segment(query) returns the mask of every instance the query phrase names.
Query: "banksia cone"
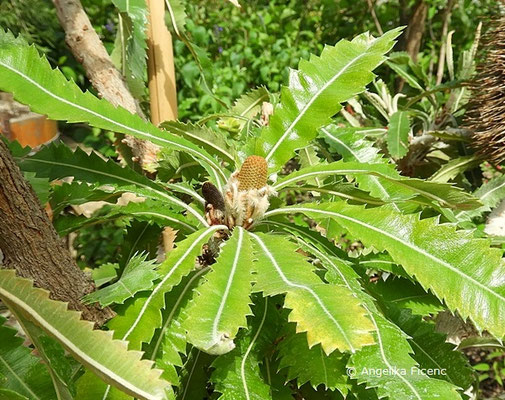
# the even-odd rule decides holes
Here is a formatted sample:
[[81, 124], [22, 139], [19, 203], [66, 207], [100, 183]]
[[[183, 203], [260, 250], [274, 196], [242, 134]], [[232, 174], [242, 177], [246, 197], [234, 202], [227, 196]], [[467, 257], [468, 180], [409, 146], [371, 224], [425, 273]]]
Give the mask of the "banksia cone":
[[484, 47], [487, 51], [486, 62], [479, 66], [477, 76], [470, 85], [472, 92], [472, 97], [469, 103], [465, 119], [465, 125], [473, 131], [472, 145], [480, 156], [494, 163], [502, 163], [505, 159], [505, 16], [495, 21], [495, 27], [486, 38]]
[[208, 204], [212, 204], [215, 209], [223, 211], [225, 210], [225, 206], [223, 196], [217, 187], [210, 182], [205, 182], [202, 187], [202, 194], [204, 198]]
[[253, 189], [259, 189], [265, 187], [267, 184], [267, 173], [268, 169], [266, 160], [262, 157], [253, 155], [246, 158], [241, 168], [236, 177], [239, 183], [239, 187], [238, 187], [240, 191], [245, 191]]

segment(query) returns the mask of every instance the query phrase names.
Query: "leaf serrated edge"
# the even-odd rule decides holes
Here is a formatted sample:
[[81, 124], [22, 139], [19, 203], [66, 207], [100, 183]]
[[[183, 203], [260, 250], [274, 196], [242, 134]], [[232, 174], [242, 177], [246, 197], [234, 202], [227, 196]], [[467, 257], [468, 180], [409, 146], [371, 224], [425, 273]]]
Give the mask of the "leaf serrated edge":
[[113, 340], [113, 331], [105, 331], [93, 330], [94, 323], [80, 319], [82, 313], [67, 309], [67, 303], [56, 301], [49, 298], [49, 291], [33, 287], [33, 282], [28, 279], [17, 277], [15, 270], [0, 270], [0, 279], [3, 275], [4, 279], [15, 281], [15, 286], [31, 291], [28, 295], [37, 296], [41, 307], [50, 303], [61, 312], [68, 315], [67, 323], [79, 324], [88, 334], [97, 336], [97, 342], [109, 342], [118, 345], [117, 349], [121, 348], [127, 356], [131, 358], [131, 362], [135, 362], [138, 369], [149, 369], [148, 373], [151, 377], [149, 382], [157, 385], [157, 393], [149, 393], [130, 382], [92, 358], [83, 350], [55, 327], [38, 311], [0, 285], [0, 296], [21, 310], [31, 320], [60, 342], [72, 355], [85, 365], [91, 368], [94, 372], [104, 376], [115, 382], [117, 386], [135, 396], [150, 400], [158, 400], [164, 397], [163, 389], [170, 384], [160, 379], [162, 371], [158, 369], [152, 369], [153, 362], [149, 360], [140, 360], [144, 352], [127, 350], [128, 343], [123, 340]]
[[[212, 166], [211, 170], [219, 188], [227, 178], [218, 163], [209, 155], [201, 149], [194, 149], [186, 144], [167, 138], [161, 130], [159, 135], [155, 135], [124, 124], [116, 120], [110, 118], [95, 111], [66, 99], [52, 92], [22, 72], [0, 60], [0, 66], [12, 72], [50, 97], [67, 105], [83, 112], [88, 113], [95, 117], [103, 120], [119, 128], [118, 131], [126, 134], [130, 134], [141, 139], [151, 140], [156, 143], [160, 144], [173, 146], [189, 153], [203, 160], [207, 165]], [[59, 71], [50, 67], [46, 59], [40, 56], [34, 46], [25, 46], [27, 51], [31, 51], [40, 62], [46, 62], [48, 69], [51, 74], [62, 74]], [[104, 99], [98, 99], [89, 92], [82, 92], [78, 87], [79, 94], [100, 104], [112, 105]], [[117, 107], [117, 109], [126, 112], [141, 121], [139, 117], [130, 113], [125, 109], [121, 107]], [[154, 125], [143, 122], [147, 128], [159, 130]], [[65, 79], [66, 86], [72, 86], [74, 83]], [[6, 33], [0, 32], [1, 35]], [[11, 92], [15, 95], [15, 91]]]
[[[364, 227], [394, 240], [441, 265], [477, 286], [494, 297], [500, 299], [505, 305], [505, 297], [494, 291], [471, 276], [456, 268], [446, 261], [428, 252], [414, 244], [406, 241], [385, 231], [371, 225], [367, 223], [337, 212], [328, 210], [311, 208], [297, 207], [289, 207], [291, 208], [278, 209], [265, 213], [265, 217], [272, 215], [285, 213], [300, 212], [319, 213], [338, 217]], [[425, 290], [430, 289], [440, 301], [445, 301], [444, 296], [440, 295], [433, 287], [427, 287], [420, 282]], [[418, 214], [416, 214], [417, 222], [433, 221], [435, 218], [420, 220]], [[446, 227], [451, 227], [456, 233], [456, 226], [453, 224], [442, 224]], [[474, 318], [470, 317], [476, 324], [479, 331], [484, 330], [474, 320]], [[478, 238], [474, 241], [485, 241], [487, 240]], [[455, 310], [461, 311], [459, 307], [454, 307]], [[467, 317], [470, 315], [461, 315]], [[500, 335], [495, 332], [494, 335]], [[442, 226], [442, 225], [433, 225], [436, 226]], [[486, 328], [491, 331], [489, 327]], [[360, 208], [365, 208], [360, 206]]]
[[[344, 339], [352, 353], [357, 351], [338, 322], [331, 314], [319, 297], [310, 287], [292, 282], [285, 276], [273, 255], [258, 236], [250, 232], [249, 234], [260, 246], [272, 263], [277, 272], [286, 285], [294, 288], [298, 288], [306, 291], [311, 294], [328, 317], [335, 325]], [[297, 323], [297, 333], [303, 332], [307, 332], [307, 329], [300, 329], [300, 322], [291, 319], [291, 313], [288, 321]], [[309, 342], [309, 348], [319, 343], [320, 343], [323, 348], [321, 341]]]

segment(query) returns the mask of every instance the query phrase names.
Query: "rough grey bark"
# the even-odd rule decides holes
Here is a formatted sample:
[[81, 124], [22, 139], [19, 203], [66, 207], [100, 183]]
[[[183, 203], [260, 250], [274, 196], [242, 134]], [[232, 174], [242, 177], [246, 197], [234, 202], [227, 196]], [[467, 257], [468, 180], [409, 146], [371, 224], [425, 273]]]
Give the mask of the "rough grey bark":
[[4, 142], [0, 139], [0, 249], [3, 254], [2, 267], [16, 270], [19, 276], [32, 279], [36, 286], [49, 290], [53, 299], [68, 302], [71, 309], [81, 311], [84, 318], [100, 325], [115, 315], [109, 308], [101, 309], [95, 306], [84, 306], [80, 300], [84, 295], [94, 290], [94, 285], [91, 279], [81, 271], [68, 251], [63, 245], [33, 190], [24, 178]]

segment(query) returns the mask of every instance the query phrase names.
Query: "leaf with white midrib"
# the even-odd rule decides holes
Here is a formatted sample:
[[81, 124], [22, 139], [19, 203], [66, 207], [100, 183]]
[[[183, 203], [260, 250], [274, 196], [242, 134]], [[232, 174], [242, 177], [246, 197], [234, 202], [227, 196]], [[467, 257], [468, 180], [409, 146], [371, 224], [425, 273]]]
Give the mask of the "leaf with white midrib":
[[[127, 351], [127, 345], [124, 341], [112, 340], [112, 332], [93, 330], [93, 323], [81, 320], [79, 312], [67, 310], [67, 304], [49, 299], [49, 292], [32, 286], [32, 282], [23, 278], [18, 278], [13, 270], [0, 270], [0, 296], [48, 334], [57, 340], [79, 361], [103, 379], [131, 395], [141, 399], [160, 400], [164, 397], [168, 383], [158, 378], [162, 371], [151, 369], [152, 361], [140, 360], [142, 353], [135, 351]], [[102, 345], [96, 347], [97, 342]]]
[[110, 321], [109, 327], [115, 331], [115, 337], [130, 341], [130, 348], [141, 349], [141, 342], [150, 342], [155, 329], [161, 327], [162, 321], [161, 311], [165, 306], [165, 294], [180, 283], [181, 279], [195, 269], [196, 259], [201, 253], [202, 247], [217, 230], [226, 230], [227, 226], [216, 225], [198, 231], [190, 235], [184, 240], [178, 243], [177, 248], [171, 251], [166, 259], [158, 268], [158, 273], [161, 278], [154, 286], [152, 291], [144, 297], [138, 297], [125, 311], [124, 315], [120, 315]]
[[115, 107], [104, 99], [98, 99], [89, 92], [83, 93], [75, 83], [67, 80], [59, 70], [51, 68], [46, 59], [40, 57], [35, 47], [29, 46], [0, 29], [0, 89], [13, 94], [15, 99], [24, 104], [28, 104], [32, 110], [46, 115], [52, 119], [73, 122], [86, 122], [93, 126], [103, 129], [123, 133], [141, 139], [147, 140], [166, 148], [188, 153], [200, 161], [215, 180], [217, 185], [220, 186], [228, 179], [217, 161], [205, 151], [186, 140], [175, 136], [158, 128], [152, 124], [143, 120], [139, 117], [120, 107]]
[[[406, 179], [399, 174], [391, 164], [387, 164], [387, 160], [381, 156], [371, 142], [361, 137], [354, 131], [347, 128], [341, 128], [333, 124], [321, 128], [322, 136], [330, 146], [331, 150], [341, 154], [344, 162], [356, 162], [375, 165], [380, 164], [386, 169], [388, 178], [378, 176], [376, 173], [354, 175], [360, 188], [368, 191], [374, 196], [386, 201], [404, 201], [411, 200], [413, 194], [418, 193], [427, 199], [436, 201], [445, 207], [468, 209], [479, 207], [478, 200], [461, 189], [447, 184], [436, 186], [431, 182], [415, 179]], [[391, 203], [395, 210], [401, 211], [395, 203]]]
[[[379, 155], [377, 150], [371, 142], [367, 142], [364, 138], [345, 128], [340, 128], [333, 124], [320, 128], [323, 137], [329, 143], [330, 148], [336, 147], [337, 152], [342, 155], [344, 161], [357, 161], [360, 163], [377, 163], [386, 164], [386, 160]], [[361, 185], [373, 195], [383, 200], [388, 200], [395, 196], [402, 195], [402, 193], [394, 192], [388, 182], [381, 182], [375, 175], [356, 177], [357, 182]], [[401, 211], [396, 204], [392, 203], [394, 208], [399, 211]], [[394, 173], [397, 172], [390, 165], [389, 169]], [[407, 193], [406, 198], [410, 197]], [[400, 174], [396, 173], [397, 177]]]
[[[161, 277], [160, 281], [155, 284], [151, 292], [142, 297], [137, 297], [134, 302], [130, 304], [123, 313], [110, 321], [108, 325], [110, 329], [114, 330], [114, 335], [122, 340], [128, 340], [132, 349], [140, 349], [143, 343], [147, 343], [152, 339], [155, 329], [161, 327], [162, 323], [161, 311], [166, 307], [165, 300], [165, 295], [196, 267], [196, 257], [200, 255], [202, 247], [217, 230], [228, 228], [226, 226], [216, 225], [197, 231], [178, 244], [177, 248], [171, 251], [166, 259], [158, 268], [158, 272]], [[103, 399], [107, 398], [111, 387], [106, 387]]]
[[[67, 355], [62, 345], [52, 338], [46, 335], [44, 331], [39, 327], [25, 318], [21, 313], [15, 311], [13, 305], [10, 309], [13, 315], [21, 327], [28, 340], [33, 344], [40, 357], [47, 366], [50, 375], [53, 382], [54, 389], [58, 400], [74, 400], [75, 394], [75, 389], [73, 379], [73, 374], [80, 368], [80, 364]], [[54, 395], [51, 389], [45, 391], [46, 393]], [[39, 365], [41, 361], [37, 359]]]
[[329, 123], [330, 117], [336, 114], [341, 108], [341, 103], [363, 91], [365, 87], [374, 77], [372, 70], [385, 60], [384, 56], [394, 44], [394, 39], [400, 34], [401, 29], [396, 28], [375, 39], [367, 34], [360, 35], [350, 42], [345, 40], [339, 41], [334, 47], [326, 46], [320, 57], [312, 56], [309, 61], [301, 60], [298, 71], [292, 70], [290, 74], [289, 85], [281, 89], [281, 100], [270, 120], [269, 126], [263, 130], [256, 144], [256, 153], [265, 156], [271, 171], [279, 170], [293, 155], [294, 150], [305, 146], [316, 137], [318, 128]]
[[308, 382], [315, 388], [322, 384], [328, 389], [333, 390], [337, 389], [345, 397], [349, 389], [348, 377], [346, 373], [346, 365], [348, 356], [337, 351], [327, 356], [319, 345], [309, 348], [307, 344], [307, 340], [304, 333], [296, 333], [293, 324], [288, 324], [283, 332], [283, 339], [278, 346], [279, 369], [287, 368], [287, 379], [292, 380], [296, 379], [296, 386], [300, 387]]
[[122, 167], [118, 164], [110, 160], [106, 161], [93, 152], [88, 155], [78, 147], [74, 152], [62, 143], [52, 143], [31, 156], [16, 160], [23, 171], [35, 172], [39, 176], [46, 177], [53, 180], [73, 176], [76, 180], [93, 184], [106, 185], [112, 185], [123, 191], [127, 191], [173, 204], [184, 209], [198, 219], [205, 227], [209, 225], [199, 212], [178, 198], [169, 194], [163, 187], [151, 180], [127, 167]]
[[[414, 276], [425, 289], [430, 289], [439, 299], [443, 299], [451, 310], [458, 311], [463, 318], [470, 317], [480, 330], [485, 329], [497, 337], [505, 336], [505, 299], [504, 266], [501, 261], [501, 252], [497, 249], [490, 248], [488, 240], [474, 238], [471, 232], [459, 231], [452, 225], [438, 225], [435, 219], [420, 220], [418, 215], [402, 215], [385, 206], [371, 209], [348, 205], [343, 203], [312, 205], [303, 205], [274, 210], [270, 215], [298, 212], [317, 219], [330, 217], [354, 236], [359, 238], [367, 246], [372, 246], [378, 250], [387, 250], [395, 262], [401, 264], [409, 275]], [[486, 271], [482, 270], [485, 259]], [[479, 309], [475, 309], [475, 304], [480, 304]]]
[[128, 262], [124, 269], [122, 274], [118, 281], [104, 288], [100, 289], [88, 294], [81, 299], [84, 304], [91, 304], [96, 302], [100, 303], [101, 307], [105, 307], [111, 304], [123, 304], [126, 299], [134, 296], [137, 292], [150, 289], [153, 285], [153, 281], [157, 279], [158, 275], [156, 271], [155, 260], [146, 260], [148, 254], [135, 254]]
[[253, 257], [250, 242], [250, 237], [245, 235], [244, 230], [240, 227], [236, 227], [230, 239], [226, 241], [216, 262], [211, 266], [212, 271], [205, 278], [206, 282], [197, 289], [198, 295], [193, 301], [188, 310], [188, 318], [182, 323], [187, 332], [188, 342], [210, 354], [223, 354], [230, 351], [234, 348], [233, 341], [240, 327], [246, 327], [247, 323], [246, 316], [250, 314], [249, 301], [252, 280], [251, 267]]
[[497, 206], [505, 197], [505, 177], [503, 174], [502, 176], [496, 177], [485, 183], [478, 189], [474, 192], [474, 196], [478, 198], [482, 202], [483, 206], [477, 209], [469, 211], [462, 211], [455, 215], [459, 220], [470, 219], [479, 216]]
[[185, 32], [185, 27], [186, 13], [183, 5], [180, 0], [165, 0], [165, 4], [169, 15], [171, 24], [177, 36], [181, 36], [181, 34]]
[[430, 181], [439, 182], [446, 182], [455, 178], [460, 174], [471, 168], [478, 166], [482, 161], [478, 159], [474, 154], [469, 156], [464, 156], [456, 158], [443, 165], [440, 169], [429, 178]]
[[386, 140], [387, 146], [391, 156], [395, 159], [399, 159], [406, 155], [408, 150], [408, 136], [410, 129], [409, 121], [407, 112], [403, 111], [396, 111], [390, 118]]
[[391, 170], [390, 166], [385, 164], [369, 164], [357, 162], [351, 162], [338, 161], [328, 164], [321, 164], [308, 167], [302, 169], [294, 172], [281, 179], [271, 187], [275, 190], [279, 190], [286, 187], [296, 187], [296, 183], [303, 182], [318, 177], [324, 178], [330, 176], [339, 175], [362, 176], [369, 178], [371, 174], [381, 183], [388, 183], [388, 190], [382, 198], [392, 200], [407, 200], [417, 193], [430, 200], [438, 201], [442, 206], [453, 208], [470, 209], [480, 206], [480, 204], [478, 200], [461, 189], [448, 184], [431, 182], [424, 181], [420, 179], [396, 177], [396, 172]]
[[393, 306], [386, 305], [386, 315], [406, 333], [410, 336], [409, 340], [415, 352], [414, 357], [422, 367], [436, 369], [440, 371], [445, 370], [446, 373], [437, 377], [437, 379], [443, 379], [465, 390], [471, 385], [474, 380], [474, 372], [470, 366], [468, 360], [462, 352], [456, 350], [454, 345], [446, 341], [446, 335], [435, 330], [435, 324], [424, 321], [420, 316], [413, 315], [410, 310], [405, 309], [401, 310]]
[[365, 312], [360, 303], [348, 290], [339, 286], [324, 284], [317, 275], [313, 273], [312, 268], [301, 255], [296, 252], [297, 246], [289, 241], [284, 237], [278, 237], [270, 235], [248, 233], [253, 240], [257, 260], [253, 266], [257, 274], [256, 283], [254, 287], [255, 291], [261, 291], [268, 296], [286, 293], [285, 307], [292, 310], [289, 316], [289, 322], [297, 322], [297, 332], [307, 332], [309, 347], [319, 343], [327, 355], [338, 349], [343, 351], [348, 350], [353, 352], [363, 346], [373, 343], [370, 332], [372, 328], [370, 321], [364, 316]]
[[180, 354], [186, 354], [187, 341], [186, 340], [186, 333], [182, 326], [182, 321], [187, 318], [187, 306], [194, 293], [194, 290], [199, 283], [201, 277], [210, 270], [210, 267], [205, 267], [184, 279], [179, 285], [167, 294], [166, 299], [167, 305], [166, 310], [168, 313], [160, 331], [148, 347], [147, 354], [150, 354], [149, 359], [154, 360], [159, 368], [164, 370], [162, 377], [172, 382], [174, 386], [179, 386], [179, 377], [175, 367], [181, 367], [183, 364]]
[[[462, 400], [456, 392], [456, 387], [445, 382], [433, 379], [423, 374], [417, 375], [409, 374], [403, 375], [399, 368], [405, 368], [407, 372], [412, 368], [416, 368], [417, 364], [409, 355], [412, 351], [405, 334], [395, 325], [379, 313], [372, 297], [363, 290], [358, 281], [359, 277], [354, 270], [336, 257], [331, 257], [321, 251], [312, 244], [305, 243], [303, 249], [317, 256], [328, 271], [324, 278], [331, 283], [345, 286], [360, 300], [375, 328], [374, 334], [376, 341], [374, 345], [364, 347], [353, 355], [348, 365], [354, 371], [353, 378], [357, 379], [359, 383], [366, 383], [368, 387], [377, 387], [377, 391], [380, 397], [385, 397], [394, 393], [395, 397], [391, 400], [426, 400], [442, 396], [448, 400]], [[375, 369], [390, 372], [384, 374], [362, 373], [363, 369]]]
[[133, 218], [136, 220], [149, 222], [158, 224], [160, 226], [171, 226], [185, 233], [194, 233], [197, 229], [184, 221], [188, 218], [178, 210], [173, 210], [168, 207], [166, 203], [149, 199], [147, 199], [142, 203], [130, 202], [126, 206], [114, 205], [106, 205], [101, 208], [98, 213], [99, 215], [88, 218], [84, 216], [66, 215], [59, 215], [53, 220], [53, 224], [58, 233], [62, 236], [66, 235], [83, 227], [121, 218]]
[[224, 135], [220, 132], [214, 131], [204, 126], [193, 125], [189, 123], [185, 124], [177, 121], [164, 121], [159, 126], [169, 132], [184, 138], [196, 144], [201, 146], [212, 154], [216, 155], [234, 165], [236, 157], [234, 148], [227, 143]]
[[261, 105], [264, 101], [268, 100], [269, 93], [265, 87], [262, 86], [244, 94], [238, 99], [234, 103], [230, 110], [231, 114], [246, 118], [252, 118], [260, 111]]
[[122, 35], [115, 40], [123, 45], [118, 49], [113, 49], [121, 52], [121, 69], [126, 80], [130, 80], [137, 81], [139, 85], [144, 86], [144, 72], [146, 68], [146, 53], [147, 47], [145, 26], [146, 27], [148, 20], [148, 12], [147, 5], [145, 0], [113, 0], [113, 3], [117, 8], [119, 12], [119, 27], [117, 35]]
[[279, 316], [276, 312], [275, 305], [268, 302], [268, 297], [263, 301], [257, 302], [254, 308], [254, 317], [249, 319], [248, 330], [237, 341], [237, 347], [231, 352], [218, 357], [212, 364], [214, 370], [209, 380], [215, 385], [215, 391], [221, 393], [219, 399], [224, 400], [244, 399], [249, 400], [266, 400], [272, 398], [271, 389], [265, 380], [259, 366], [265, 359], [265, 354], [276, 338], [278, 321]]
[[46, 366], [42, 364], [40, 359], [32, 354], [31, 349], [23, 345], [23, 338], [16, 336], [17, 331], [13, 328], [5, 325], [6, 319], [0, 315], [0, 383], [2, 388], [16, 391], [18, 394], [34, 400], [53, 400], [56, 395], [54, 391], [51, 379]]

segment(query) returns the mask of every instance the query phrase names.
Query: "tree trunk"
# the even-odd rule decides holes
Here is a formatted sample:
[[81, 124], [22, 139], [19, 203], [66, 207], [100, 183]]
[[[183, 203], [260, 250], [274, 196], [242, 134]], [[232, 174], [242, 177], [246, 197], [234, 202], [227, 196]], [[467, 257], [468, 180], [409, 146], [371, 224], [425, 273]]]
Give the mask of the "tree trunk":
[[94, 322], [98, 325], [102, 325], [105, 321], [113, 317], [114, 313], [109, 308], [101, 309], [96, 306], [84, 306], [80, 300], [84, 295], [94, 291], [93, 281], [81, 271], [59, 238], [32, 188], [25, 180], [4, 142], [0, 139], [0, 249], [3, 254], [3, 267], [17, 270], [17, 275], [34, 280], [36, 286], [49, 290], [53, 299], [68, 302], [70, 309], [81, 311], [83, 318]]
[[424, 32], [428, 9], [428, 5], [422, 0], [419, 1], [414, 7], [412, 11], [408, 17], [407, 6], [405, 0], [400, 0], [400, 24], [404, 25], [408, 22], [406, 30], [398, 42], [397, 49], [402, 51], [406, 51], [410, 56], [416, 63]]

